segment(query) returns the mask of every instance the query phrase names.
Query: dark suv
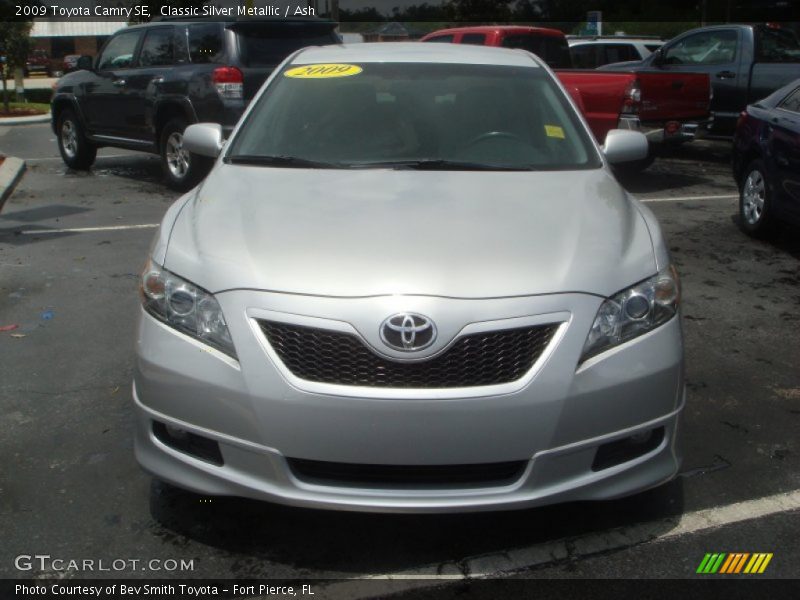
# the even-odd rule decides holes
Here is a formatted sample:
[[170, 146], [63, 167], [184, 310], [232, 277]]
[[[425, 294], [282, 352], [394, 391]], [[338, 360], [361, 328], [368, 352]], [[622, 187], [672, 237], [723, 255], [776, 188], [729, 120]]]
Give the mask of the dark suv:
[[305, 46], [341, 43], [334, 22], [314, 19], [297, 20], [193, 21], [161, 21], [122, 29], [108, 40], [95, 61], [83, 56], [77, 70], [59, 79], [52, 102], [52, 124], [64, 162], [73, 169], [87, 169], [93, 164], [98, 147], [112, 146], [160, 154], [167, 183], [175, 189], [188, 190], [203, 177], [210, 166], [206, 159], [188, 153], [182, 146], [184, 128], [195, 122], [213, 122], [221, 124], [226, 133], [230, 133], [246, 106], [275, 67], [294, 51]]

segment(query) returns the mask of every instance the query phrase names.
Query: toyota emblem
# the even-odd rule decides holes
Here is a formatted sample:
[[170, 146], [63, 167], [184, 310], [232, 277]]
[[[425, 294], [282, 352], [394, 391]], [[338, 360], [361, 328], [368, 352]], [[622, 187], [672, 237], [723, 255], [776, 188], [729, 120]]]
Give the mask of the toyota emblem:
[[411, 313], [399, 313], [389, 317], [381, 323], [380, 337], [386, 345], [396, 350], [408, 352], [421, 350], [431, 345], [436, 339], [436, 328], [432, 320], [422, 315]]

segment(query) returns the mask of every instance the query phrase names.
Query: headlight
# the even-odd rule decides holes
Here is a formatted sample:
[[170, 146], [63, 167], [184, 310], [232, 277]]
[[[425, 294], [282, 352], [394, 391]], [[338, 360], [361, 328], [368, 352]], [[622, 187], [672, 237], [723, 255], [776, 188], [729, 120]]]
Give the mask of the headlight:
[[146, 311], [168, 325], [215, 348], [232, 357], [237, 358], [235, 350], [222, 310], [213, 295], [166, 270], [149, 260], [142, 274], [140, 288], [143, 305]]
[[581, 362], [606, 350], [654, 329], [672, 318], [677, 312], [680, 299], [680, 291], [678, 275], [674, 267], [670, 266], [653, 277], [605, 300], [599, 309], [584, 346]]

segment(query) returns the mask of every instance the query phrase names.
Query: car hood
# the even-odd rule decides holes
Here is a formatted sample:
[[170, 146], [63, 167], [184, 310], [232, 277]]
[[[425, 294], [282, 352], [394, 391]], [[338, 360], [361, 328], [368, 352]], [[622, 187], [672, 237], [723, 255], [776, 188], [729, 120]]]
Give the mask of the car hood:
[[327, 296], [364, 296], [398, 294], [478, 298], [576, 292], [609, 295], [655, 273], [656, 261], [648, 229], [634, 202], [604, 169], [563, 172], [524, 172], [424, 171], [379, 169], [345, 170], [273, 168], [219, 164], [183, 207], [173, 226], [163, 266], [213, 293], [241, 288]]

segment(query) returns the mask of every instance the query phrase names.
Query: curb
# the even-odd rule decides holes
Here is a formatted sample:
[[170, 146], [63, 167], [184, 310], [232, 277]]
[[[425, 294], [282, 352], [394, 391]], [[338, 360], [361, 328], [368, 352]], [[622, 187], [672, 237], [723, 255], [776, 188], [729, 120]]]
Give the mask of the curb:
[[26, 164], [24, 160], [14, 157], [6, 157], [0, 168], [0, 212], [6, 200], [10, 196], [20, 179], [26, 168]]
[[32, 124], [51, 122], [51, 113], [49, 112], [45, 114], [21, 117], [4, 118], [0, 119], [0, 127], [5, 126], [12, 126]]

